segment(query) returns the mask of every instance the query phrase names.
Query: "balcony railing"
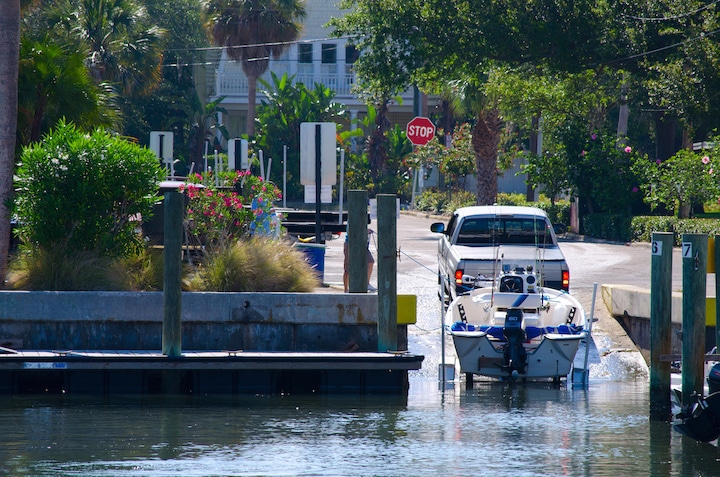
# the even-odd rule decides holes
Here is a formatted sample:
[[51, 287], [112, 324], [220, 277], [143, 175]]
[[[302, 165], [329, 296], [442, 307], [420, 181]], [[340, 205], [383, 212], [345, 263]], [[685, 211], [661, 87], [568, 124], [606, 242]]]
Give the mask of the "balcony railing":
[[[312, 89], [316, 83], [322, 84], [336, 92], [336, 97], [345, 100], [357, 100], [356, 96], [352, 91], [352, 87], [357, 79], [353, 73], [331, 74], [317, 74], [295, 73], [295, 83], [302, 83]], [[248, 90], [248, 81], [239, 63], [231, 62], [225, 64], [216, 71], [216, 95], [240, 98], [247, 98]], [[278, 77], [287, 72], [287, 68], [282, 68], [282, 65], [274, 65], [273, 70]], [[412, 101], [412, 91], [407, 91], [401, 96], [407, 101]], [[270, 70], [261, 77], [267, 81], [271, 80]]]

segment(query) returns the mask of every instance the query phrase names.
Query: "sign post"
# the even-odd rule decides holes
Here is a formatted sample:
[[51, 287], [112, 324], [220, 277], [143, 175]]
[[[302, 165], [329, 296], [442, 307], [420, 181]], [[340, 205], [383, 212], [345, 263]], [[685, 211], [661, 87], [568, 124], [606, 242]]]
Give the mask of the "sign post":
[[435, 127], [431, 120], [427, 117], [417, 116], [408, 123], [406, 129], [406, 135], [412, 144], [418, 146], [427, 144], [435, 135]]
[[336, 123], [323, 123], [303, 122], [300, 126], [300, 182], [304, 185], [315, 184], [316, 222], [315, 230], [316, 236], [316, 244], [324, 243], [321, 236], [321, 185], [334, 185], [337, 180], [336, 135]]
[[175, 173], [174, 169], [173, 148], [173, 132], [167, 131], [150, 131], [150, 148], [167, 168], [168, 174], [170, 177], [174, 177]]

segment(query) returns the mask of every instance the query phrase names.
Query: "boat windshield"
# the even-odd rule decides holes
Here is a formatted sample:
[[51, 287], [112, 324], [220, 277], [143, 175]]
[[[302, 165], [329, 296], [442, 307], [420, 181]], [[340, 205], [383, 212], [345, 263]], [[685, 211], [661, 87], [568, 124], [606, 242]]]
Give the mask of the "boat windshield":
[[550, 223], [541, 218], [519, 218], [515, 217], [509, 218], [489, 217], [491, 218], [473, 218], [465, 220], [460, 230], [456, 243], [464, 245], [532, 245], [540, 247], [549, 247], [555, 245], [551, 231]]

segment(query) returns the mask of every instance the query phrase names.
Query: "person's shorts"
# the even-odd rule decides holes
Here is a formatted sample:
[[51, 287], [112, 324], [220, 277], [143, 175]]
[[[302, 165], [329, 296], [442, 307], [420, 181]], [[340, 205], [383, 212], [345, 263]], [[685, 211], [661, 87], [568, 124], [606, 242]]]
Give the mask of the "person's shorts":
[[[348, 242], [344, 242], [344, 268], [346, 271], [349, 265], [348, 243]], [[370, 251], [368, 247], [367, 252], [367, 263], [374, 263], [374, 259], [371, 252]]]

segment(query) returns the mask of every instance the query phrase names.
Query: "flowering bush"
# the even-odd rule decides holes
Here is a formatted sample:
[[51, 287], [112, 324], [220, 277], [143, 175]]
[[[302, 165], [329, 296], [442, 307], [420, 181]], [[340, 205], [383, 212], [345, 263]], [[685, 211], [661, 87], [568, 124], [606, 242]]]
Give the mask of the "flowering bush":
[[666, 161], [651, 163], [646, 167], [647, 182], [646, 187], [647, 191], [646, 200], [654, 208], [662, 204], [671, 210], [676, 210], [679, 218], [689, 218], [692, 203], [700, 204], [716, 199], [720, 193], [718, 185], [716, 160], [706, 153], [697, 153], [684, 148]]
[[187, 214], [188, 230], [198, 243], [213, 246], [223, 246], [230, 240], [255, 234], [275, 232], [272, 228], [271, 219], [275, 215], [273, 211], [273, 203], [281, 197], [281, 193], [274, 184], [265, 181], [259, 177], [251, 175], [249, 171], [238, 171], [225, 176], [217, 182], [223, 186], [215, 187], [215, 181], [211, 174], [203, 175], [196, 174], [188, 179], [189, 184], [180, 190], [187, 195]]
[[40, 142], [24, 148], [21, 155], [21, 165], [17, 170], [15, 211], [19, 219], [24, 243], [32, 247], [50, 249], [64, 248], [69, 251], [96, 251], [105, 256], [127, 256], [143, 247], [142, 237], [136, 232], [139, 217], [148, 218], [156, 200], [157, 184], [165, 175], [153, 152], [99, 129], [90, 133], [83, 132], [71, 124], [61, 123]]
[[614, 134], [608, 133], [603, 134], [591, 133], [586, 139], [577, 157], [568, 158], [568, 170], [574, 194], [587, 200], [590, 213], [612, 213], [629, 214], [634, 201], [640, 202], [642, 198], [641, 185], [645, 176], [636, 164], [647, 163], [647, 158], [641, 155]]

